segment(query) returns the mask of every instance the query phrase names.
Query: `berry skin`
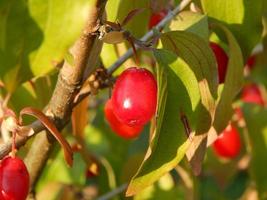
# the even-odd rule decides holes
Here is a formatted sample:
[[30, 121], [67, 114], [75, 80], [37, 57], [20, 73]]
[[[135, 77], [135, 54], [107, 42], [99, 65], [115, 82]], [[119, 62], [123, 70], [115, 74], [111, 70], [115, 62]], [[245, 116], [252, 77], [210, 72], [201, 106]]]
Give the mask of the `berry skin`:
[[155, 79], [152, 73], [146, 69], [142, 68], [131, 67], [124, 71], [119, 77], [115, 83], [113, 93], [111, 99], [114, 113], [121, 122], [130, 126], [140, 126], [146, 124], [152, 117], [155, 114], [157, 102], [157, 84]]
[[228, 58], [228, 57], [224, 50], [217, 44], [213, 42], [210, 42], [210, 46], [213, 51], [214, 52], [217, 63], [218, 69], [218, 73], [219, 83], [224, 83], [227, 70]]
[[1, 161], [0, 168], [0, 193], [1, 200], [25, 200], [28, 194], [29, 188], [29, 181], [30, 183], [29, 175], [28, 171], [23, 161], [19, 158], [6, 157]]
[[151, 29], [155, 26], [167, 15], [167, 11], [165, 10], [163, 10], [157, 13], [153, 13], [150, 17], [149, 24], [148, 23], [148, 28]]
[[117, 134], [122, 137], [126, 139], [131, 139], [136, 137], [140, 134], [143, 129], [143, 126], [129, 126], [120, 122], [114, 114], [113, 111], [111, 100], [109, 99], [106, 103], [104, 110], [106, 119], [108, 122], [112, 130]]
[[239, 154], [241, 147], [241, 143], [239, 134], [237, 129], [231, 124], [226, 127], [226, 128], [219, 136], [215, 142], [213, 144], [213, 148], [215, 152], [217, 155], [222, 157], [231, 159], [235, 158]]
[[252, 55], [247, 59], [246, 66], [250, 69], [248, 70], [252, 70], [254, 68], [256, 61], [256, 55]]
[[248, 103], [252, 103], [260, 105], [264, 106], [263, 105], [265, 104], [260, 92], [260, 91], [256, 84], [249, 84], [245, 86], [243, 87], [245, 88], [243, 88], [241, 97], [243, 101], [244, 102]]

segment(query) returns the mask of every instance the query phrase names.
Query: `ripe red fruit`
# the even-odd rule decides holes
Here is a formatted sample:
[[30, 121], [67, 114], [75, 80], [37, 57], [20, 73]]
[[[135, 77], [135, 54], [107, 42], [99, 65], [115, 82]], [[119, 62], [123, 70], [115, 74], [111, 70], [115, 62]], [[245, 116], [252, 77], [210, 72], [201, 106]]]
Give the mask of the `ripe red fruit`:
[[243, 101], [244, 102], [249, 103], [253, 103], [261, 105], [264, 105], [264, 101], [261, 95], [261, 93], [259, 89], [256, 84], [249, 84], [245, 86], [244, 87], [242, 91], [242, 97], [241, 97]]
[[155, 114], [157, 102], [157, 84], [155, 79], [152, 73], [144, 68], [139, 68], [133, 67], [126, 70], [120, 75], [115, 84], [111, 100], [112, 100], [113, 111], [116, 116], [121, 122], [130, 126], [143, 125], [147, 123], [152, 117]]
[[106, 103], [104, 110], [105, 114], [105, 116], [112, 130], [120, 136], [126, 139], [129, 139], [137, 137], [141, 132], [143, 130], [143, 126], [129, 126], [120, 122], [114, 114], [113, 111], [111, 100], [109, 99]]
[[239, 153], [241, 148], [241, 143], [239, 134], [237, 129], [231, 124], [226, 127], [226, 128], [219, 136], [215, 142], [213, 144], [213, 148], [216, 154], [222, 157], [229, 158], [233, 158], [237, 156], [238, 156]]
[[213, 42], [210, 42], [210, 46], [214, 52], [217, 63], [218, 69], [218, 73], [219, 83], [224, 83], [227, 70], [228, 58], [227, 54], [225, 52], [219, 45]]
[[251, 71], [254, 67], [256, 62], [256, 55], [252, 55], [247, 59], [246, 65]]
[[30, 180], [28, 171], [23, 161], [19, 158], [6, 157], [1, 161], [0, 168], [0, 191], [1, 195], [0, 196], [2, 195], [1, 200], [25, 200], [28, 194], [29, 188], [29, 182]]
[[163, 10], [157, 13], [153, 13], [150, 17], [148, 28], [150, 29], [157, 25], [167, 14], [167, 11], [165, 10]]

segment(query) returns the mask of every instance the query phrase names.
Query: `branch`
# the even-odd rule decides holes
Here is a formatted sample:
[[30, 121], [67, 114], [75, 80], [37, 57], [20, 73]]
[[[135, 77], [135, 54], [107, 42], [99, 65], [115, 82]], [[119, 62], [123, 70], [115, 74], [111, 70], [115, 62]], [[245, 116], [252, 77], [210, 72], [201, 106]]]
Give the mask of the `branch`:
[[[163, 29], [175, 16], [189, 4], [192, 0], [182, 0], [182, 2], [173, 10], [168, 12], [168, 13], [164, 19], [162, 19], [160, 23], [156, 25], [153, 29], [146, 33], [140, 40], [144, 42], [146, 42], [154, 36], [154, 30], [156, 30], [158, 31]], [[122, 56], [114, 63], [108, 68], [108, 74], [111, 74], [120, 66], [129, 58], [134, 54], [132, 53], [134, 53], [132, 48], [131, 48]], [[140, 49], [140, 46], [135, 45], [136, 50]]]
[[[94, 50], [94, 45], [97, 39], [95, 34], [92, 34], [98, 29], [100, 20], [104, 11], [105, 5], [107, 0], [95, 0], [95, 4], [90, 8], [88, 20], [84, 29], [80, 37], [71, 49], [71, 53], [74, 58], [74, 66], [70, 66], [66, 61], [60, 71], [55, 89], [48, 105], [45, 110], [45, 114], [50, 117], [53, 122], [55, 123], [56, 127], [60, 130], [66, 125], [70, 118], [73, 106], [73, 101], [75, 97], [82, 85], [84, 72], [85, 72], [89, 57]], [[30, 169], [31, 184], [31, 188], [33, 188], [43, 167], [44, 167], [47, 160], [50, 151], [53, 146], [54, 140], [49, 137], [45, 132], [41, 132], [34, 140], [32, 146], [25, 159], [27, 167]], [[41, 130], [45, 129], [42, 125]], [[94, 67], [93, 65], [88, 67]]]

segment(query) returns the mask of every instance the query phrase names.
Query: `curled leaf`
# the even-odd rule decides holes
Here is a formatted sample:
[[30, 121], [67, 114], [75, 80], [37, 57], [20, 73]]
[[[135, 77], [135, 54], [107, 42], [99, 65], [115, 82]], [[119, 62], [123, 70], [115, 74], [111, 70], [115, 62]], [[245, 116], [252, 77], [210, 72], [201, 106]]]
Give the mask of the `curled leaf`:
[[34, 108], [30, 107], [24, 107], [20, 112], [20, 123], [22, 123], [22, 116], [25, 115], [30, 115], [35, 117], [39, 120], [40, 120], [43, 125], [48, 129], [50, 133], [54, 136], [61, 146], [63, 148], [64, 154], [65, 159], [69, 166], [72, 166], [73, 162], [73, 153], [71, 147], [65, 139], [60, 133], [57, 129], [54, 124], [45, 114], [38, 110]]

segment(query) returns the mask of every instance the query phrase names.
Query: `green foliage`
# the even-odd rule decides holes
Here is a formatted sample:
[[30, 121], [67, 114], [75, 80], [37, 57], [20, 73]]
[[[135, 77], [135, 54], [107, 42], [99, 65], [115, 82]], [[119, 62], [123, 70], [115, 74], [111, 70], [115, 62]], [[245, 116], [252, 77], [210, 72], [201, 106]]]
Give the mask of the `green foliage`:
[[65, 162], [63, 153], [62, 151], [58, 151], [53, 159], [53, 160], [48, 161], [47, 165], [44, 170], [42, 174], [41, 180], [38, 185], [39, 190], [47, 184], [51, 182], [58, 182], [68, 184], [76, 184], [81, 185], [85, 184], [86, 175], [86, 166], [82, 159], [80, 154], [75, 152], [74, 157], [74, 164], [72, 168], [68, 167]]
[[[242, 89], [244, 82], [259, 84], [262, 97], [266, 103], [267, 69], [267, 4], [265, 0], [216, 0], [195, 0], [194, 3], [204, 12], [196, 12], [188, 7], [176, 16], [161, 32], [157, 32], [160, 40], [158, 49], [153, 47], [139, 50], [140, 66], [150, 69], [157, 76], [158, 94], [157, 113], [151, 123], [146, 125], [140, 137], [131, 141], [125, 140], [114, 134], [105, 119], [102, 105], [110, 96], [110, 91], [102, 90], [95, 96], [90, 96], [88, 112], [89, 120], [82, 134], [87, 153], [97, 159], [100, 169], [99, 175], [86, 179], [86, 160], [78, 153], [74, 153], [74, 167], [70, 168], [66, 166], [62, 151], [54, 149], [38, 181], [36, 189], [38, 199], [77, 199], [75, 192], [80, 195], [89, 188], [93, 199], [105, 194], [124, 184], [128, 184], [127, 195], [134, 195], [133, 200], [158, 199], [228, 199], [247, 199], [256, 190], [259, 199], [266, 199], [267, 177], [266, 167], [267, 163], [267, 110], [264, 106], [242, 103]], [[0, 107], [7, 94], [11, 94], [8, 106], [18, 113], [23, 107], [31, 106], [43, 110], [51, 98], [58, 76], [59, 67], [64, 59], [71, 67], [75, 60], [70, 49], [81, 33], [92, 5], [96, 3], [96, 0], [47, 0], [1, 0], [0, 5], [0, 79], [5, 85], [2, 90], [0, 81]], [[126, 26], [122, 27], [139, 40], [148, 30], [148, 22], [152, 12], [176, 7], [181, 0], [146, 0], [142, 1], [130, 0], [108, 0], [104, 17], [99, 21], [102, 25], [106, 20], [120, 24], [130, 11], [137, 8], [144, 8], [143, 12], [132, 18]], [[242, 150], [239, 156], [232, 160], [217, 157], [207, 145], [208, 139], [212, 138], [211, 131], [215, 128], [217, 135], [221, 133], [230, 121], [236, 125], [242, 139]], [[88, 63], [101, 63], [108, 69], [130, 46], [127, 42], [115, 45], [103, 44], [100, 59]], [[229, 58], [225, 82], [219, 85], [216, 60], [208, 42], [214, 38], [225, 50]], [[255, 67], [252, 71], [246, 68], [244, 73], [244, 62], [251, 54], [252, 49], [259, 43]], [[135, 65], [134, 58], [130, 59], [112, 75], [115, 77], [120, 74], [124, 68]], [[244, 117], [238, 120], [232, 109], [241, 105]], [[24, 157], [31, 145], [31, 141], [17, 154]], [[184, 175], [175, 170], [178, 163], [184, 170]], [[114, 199], [127, 199], [123, 193], [115, 196]], [[186, 130], [192, 130], [189, 139]], [[71, 127], [67, 126], [68, 139]], [[71, 136], [72, 142], [75, 141], [75, 136]], [[188, 123], [185, 128], [185, 119]], [[0, 118], [2, 113], [0, 108]]]
[[21, 83], [28, 80], [34, 76], [40, 76], [46, 74], [55, 68], [63, 59], [64, 55], [80, 34], [88, 15], [89, 5], [90, 1], [82, 0], [75, 1], [67, 0], [68, 1], [52, 0], [47, 1], [39, 0], [24, 1], [22, 0], [6, 0], [2, 1], [1, 0], [0, 11], [2, 15], [0, 22], [0, 31], [1, 35], [0, 40], [0, 76], [6, 84], [6, 89], [12, 93], [18, 86]]
[[[128, 187], [127, 194], [132, 195], [137, 193], [154, 182], [163, 175], [176, 166], [183, 157], [189, 145], [189, 140], [186, 140], [183, 124], [179, 119], [179, 116], [184, 112], [189, 118], [189, 120], [194, 121], [191, 117], [196, 108], [197, 104], [191, 105], [189, 94], [187, 92], [186, 87], [190, 88], [193, 97], [199, 98], [199, 93], [195, 90], [196, 82], [192, 72], [187, 68], [178, 67], [176, 60], [176, 56], [169, 52], [162, 50], [156, 50], [154, 53], [158, 63], [158, 69], [157, 73], [158, 83], [158, 94], [159, 98], [158, 101], [156, 129], [148, 150], [145, 159], [140, 168]], [[191, 77], [189, 82], [182, 82], [187, 79], [179, 77], [186, 74]]]
[[214, 126], [218, 133], [220, 133], [227, 125], [233, 114], [231, 105], [236, 95], [237, 95], [241, 88], [243, 83], [243, 69], [242, 54], [239, 46], [234, 37], [229, 30], [225, 27], [221, 25], [217, 24], [214, 28], [220, 28], [225, 34], [227, 38], [229, 46], [229, 55], [228, 53], [229, 58], [228, 63], [227, 72], [225, 80], [224, 87], [219, 100], [216, 111], [215, 116], [214, 122]]
[[266, 155], [267, 147], [267, 126], [266, 122], [267, 116], [267, 110], [263, 109], [258, 106], [246, 104], [243, 109], [244, 113], [244, 115], [247, 126], [249, 136], [251, 148], [251, 155], [252, 157], [250, 169], [252, 176], [256, 182], [258, 190], [260, 194], [261, 199], [265, 199], [267, 196], [266, 190], [267, 184], [266, 180], [267, 174], [265, 167], [267, 164], [267, 159]]
[[247, 0], [234, 0], [236, 1], [228, 0], [216, 0], [218, 1], [210, 0], [200, 0], [204, 11], [210, 18], [218, 20], [226, 25], [232, 32], [237, 39], [241, 47], [244, 58], [248, 57], [254, 47], [260, 40], [262, 29], [262, 8], [264, 0], [249, 1]]
[[174, 30], [185, 30], [196, 34], [208, 41], [209, 37], [208, 23], [208, 19], [207, 16], [199, 13], [195, 13], [190, 11], [183, 11], [176, 17], [171, 22], [169, 26], [166, 26], [165, 30], [167, 31]]

